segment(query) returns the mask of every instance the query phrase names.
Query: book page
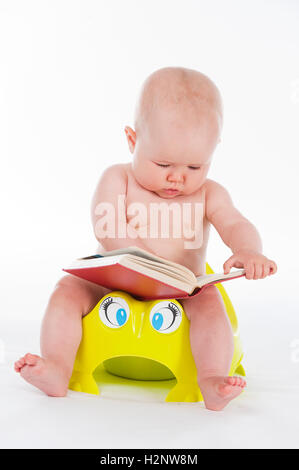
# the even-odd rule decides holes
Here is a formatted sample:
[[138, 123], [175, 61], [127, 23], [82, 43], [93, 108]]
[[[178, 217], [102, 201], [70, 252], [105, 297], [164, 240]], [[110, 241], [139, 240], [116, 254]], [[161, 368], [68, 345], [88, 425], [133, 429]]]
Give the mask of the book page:
[[196, 283], [196, 277], [193, 272], [184, 266], [177, 264], [172, 263], [172, 264], [161, 263], [160, 261], [155, 261], [147, 259], [132, 255], [127, 255], [126, 258], [131, 260], [135, 263], [138, 263], [142, 265], [147, 266], [154, 270], [164, 271], [170, 275], [180, 276], [183, 279], [193, 284]]
[[241, 276], [245, 274], [245, 270], [243, 269], [240, 269], [232, 271], [230, 273], [226, 274], [222, 273], [218, 273], [203, 275], [196, 278], [197, 280], [197, 286], [200, 287], [205, 286], [203, 285], [216, 281], [220, 280], [219, 281]]
[[101, 253], [101, 256], [105, 257], [119, 255], [127, 254], [131, 254], [137, 256], [148, 259], [157, 260], [161, 262], [165, 262], [166, 260], [144, 250], [140, 248], [134, 246], [130, 246], [130, 247], [118, 249]]
[[111, 256], [107, 257], [97, 256], [93, 256], [84, 258], [80, 258], [72, 261], [67, 267], [66, 269], [80, 269], [80, 268], [84, 269], [104, 266], [108, 266], [114, 264], [115, 264], [125, 255], [122, 255], [118, 256]]
[[167, 265], [179, 270], [185, 272], [189, 278], [191, 273], [193, 282], [196, 282], [196, 278], [192, 271], [186, 267], [180, 264], [171, 261], [153, 254], [148, 252], [147, 251], [131, 245], [131, 247], [114, 250], [107, 252], [101, 253], [100, 257], [106, 257], [120, 255], [126, 255], [130, 256], [130, 255], [142, 258], [151, 261]]
[[[125, 253], [125, 254], [106, 256], [105, 257], [96, 255], [75, 260], [69, 265], [67, 269], [84, 269], [111, 265], [121, 261], [122, 260], [127, 260], [131, 263], [130, 266], [134, 265], [137, 271], [142, 272], [142, 268], [156, 272], [164, 273], [169, 279], [170, 285], [173, 278], [194, 286], [196, 283], [196, 277], [189, 269], [180, 269], [182, 265], [175, 266], [171, 266], [136, 256]], [[137, 269], [137, 265], [141, 267]]]
[[137, 264], [141, 266], [144, 266], [155, 271], [162, 272], [169, 276], [169, 277], [179, 279], [183, 281], [183, 282], [187, 282], [193, 285], [197, 281], [195, 276], [190, 270], [187, 274], [185, 271], [174, 268], [170, 266], [166, 266], [152, 261], [142, 260], [138, 257], [131, 257], [126, 256], [125, 258], [134, 262], [134, 264]]
[[169, 274], [164, 274], [164, 273], [143, 265], [139, 265], [132, 261], [126, 257], [120, 256], [118, 262], [124, 266], [135, 271], [140, 273], [153, 279], [155, 279], [165, 284], [173, 287], [183, 291], [189, 294], [193, 292], [195, 286], [190, 284], [186, 279], [186, 281], [169, 276]]

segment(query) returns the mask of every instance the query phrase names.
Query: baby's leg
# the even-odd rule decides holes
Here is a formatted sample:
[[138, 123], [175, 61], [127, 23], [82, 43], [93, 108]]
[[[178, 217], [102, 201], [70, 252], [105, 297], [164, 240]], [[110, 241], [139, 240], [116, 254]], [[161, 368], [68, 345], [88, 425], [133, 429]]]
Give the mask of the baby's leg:
[[71, 275], [66, 275], [57, 283], [48, 303], [41, 330], [41, 357], [28, 353], [15, 363], [15, 370], [27, 381], [40, 389], [50, 396], [66, 396], [69, 381], [71, 376], [76, 353], [80, 343], [82, 334], [82, 317], [91, 311], [96, 304], [109, 290], [105, 288]]
[[191, 347], [197, 370], [198, 383], [202, 393], [206, 408], [213, 410], [220, 410], [224, 408], [228, 402], [241, 393], [242, 389], [246, 384], [244, 380], [238, 377], [228, 377], [234, 350], [233, 334], [230, 322], [226, 312], [225, 307], [218, 289], [214, 286], [209, 286], [198, 296], [181, 301], [187, 316], [190, 321], [190, 337]]

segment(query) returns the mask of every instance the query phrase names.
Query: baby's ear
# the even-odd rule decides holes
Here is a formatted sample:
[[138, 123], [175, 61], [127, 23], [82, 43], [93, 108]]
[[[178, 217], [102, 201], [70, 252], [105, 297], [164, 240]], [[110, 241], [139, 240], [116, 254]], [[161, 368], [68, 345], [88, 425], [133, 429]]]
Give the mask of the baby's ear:
[[125, 130], [126, 135], [130, 151], [131, 151], [132, 154], [134, 151], [136, 140], [136, 134], [134, 130], [128, 126], [126, 126], [124, 130]]

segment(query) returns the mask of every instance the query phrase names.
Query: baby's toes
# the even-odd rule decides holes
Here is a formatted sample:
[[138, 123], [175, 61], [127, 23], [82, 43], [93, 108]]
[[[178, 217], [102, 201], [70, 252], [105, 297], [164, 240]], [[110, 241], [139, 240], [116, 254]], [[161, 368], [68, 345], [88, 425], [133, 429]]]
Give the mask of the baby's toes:
[[246, 384], [246, 382], [243, 378], [239, 377], [234, 377], [235, 381], [235, 386], [240, 386], [238, 387], [244, 388]]
[[227, 383], [233, 386], [238, 386], [243, 388], [246, 384], [246, 383], [242, 378], [235, 376], [231, 377], [227, 377], [226, 382]]
[[238, 376], [234, 377], [235, 379], [235, 386], [241, 386], [242, 383], [242, 379], [239, 377]]
[[39, 360], [41, 359], [38, 355], [34, 355], [30, 353], [28, 353], [24, 356], [25, 364], [31, 366], [32, 366], [36, 365]]
[[231, 386], [235, 386], [236, 384], [236, 377], [229, 377], [231, 376], [227, 377], [225, 380], [225, 383], [231, 385]]
[[16, 372], [20, 372], [21, 368], [24, 366], [25, 362], [25, 360], [23, 356], [22, 358], [21, 358], [17, 361], [14, 363], [14, 368]]
[[39, 356], [28, 353], [27, 354], [14, 363], [14, 368], [16, 372], [21, 372], [27, 366], [34, 366], [38, 365], [39, 361], [41, 361], [41, 359]]
[[233, 379], [234, 379], [234, 385], [236, 386], [240, 386], [238, 387], [244, 388], [245, 384], [246, 386], [246, 382], [242, 377], [236, 376], [230, 378]]
[[240, 386], [242, 387], [240, 388], [244, 388], [246, 385], [246, 381], [242, 378], [240, 378], [241, 382]]

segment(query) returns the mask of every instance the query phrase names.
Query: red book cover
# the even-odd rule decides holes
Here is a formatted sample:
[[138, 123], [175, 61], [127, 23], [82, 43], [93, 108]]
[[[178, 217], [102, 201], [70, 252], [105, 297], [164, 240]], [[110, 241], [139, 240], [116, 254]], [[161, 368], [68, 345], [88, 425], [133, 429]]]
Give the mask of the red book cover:
[[[185, 298], [199, 294], [206, 286], [217, 283], [215, 281], [207, 284], [201, 288], [196, 288], [194, 292], [190, 295], [184, 291], [135, 271], [118, 263], [109, 265], [81, 268], [74, 268], [62, 269], [64, 271], [112, 290], [121, 290], [131, 294], [135, 297], [145, 300], [166, 299], [176, 299]], [[221, 280], [221, 282], [239, 277], [240, 275], [227, 279]]]
[[162, 299], [179, 298], [188, 297], [187, 293], [162, 282], [135, 271], [120, 264], [116, 262], [116, 264], [98, 267], [63, 269], [64, 271], [102, 286], [114, 290], [121, 290], [129, 293], [136, 297], [146, 300]]

